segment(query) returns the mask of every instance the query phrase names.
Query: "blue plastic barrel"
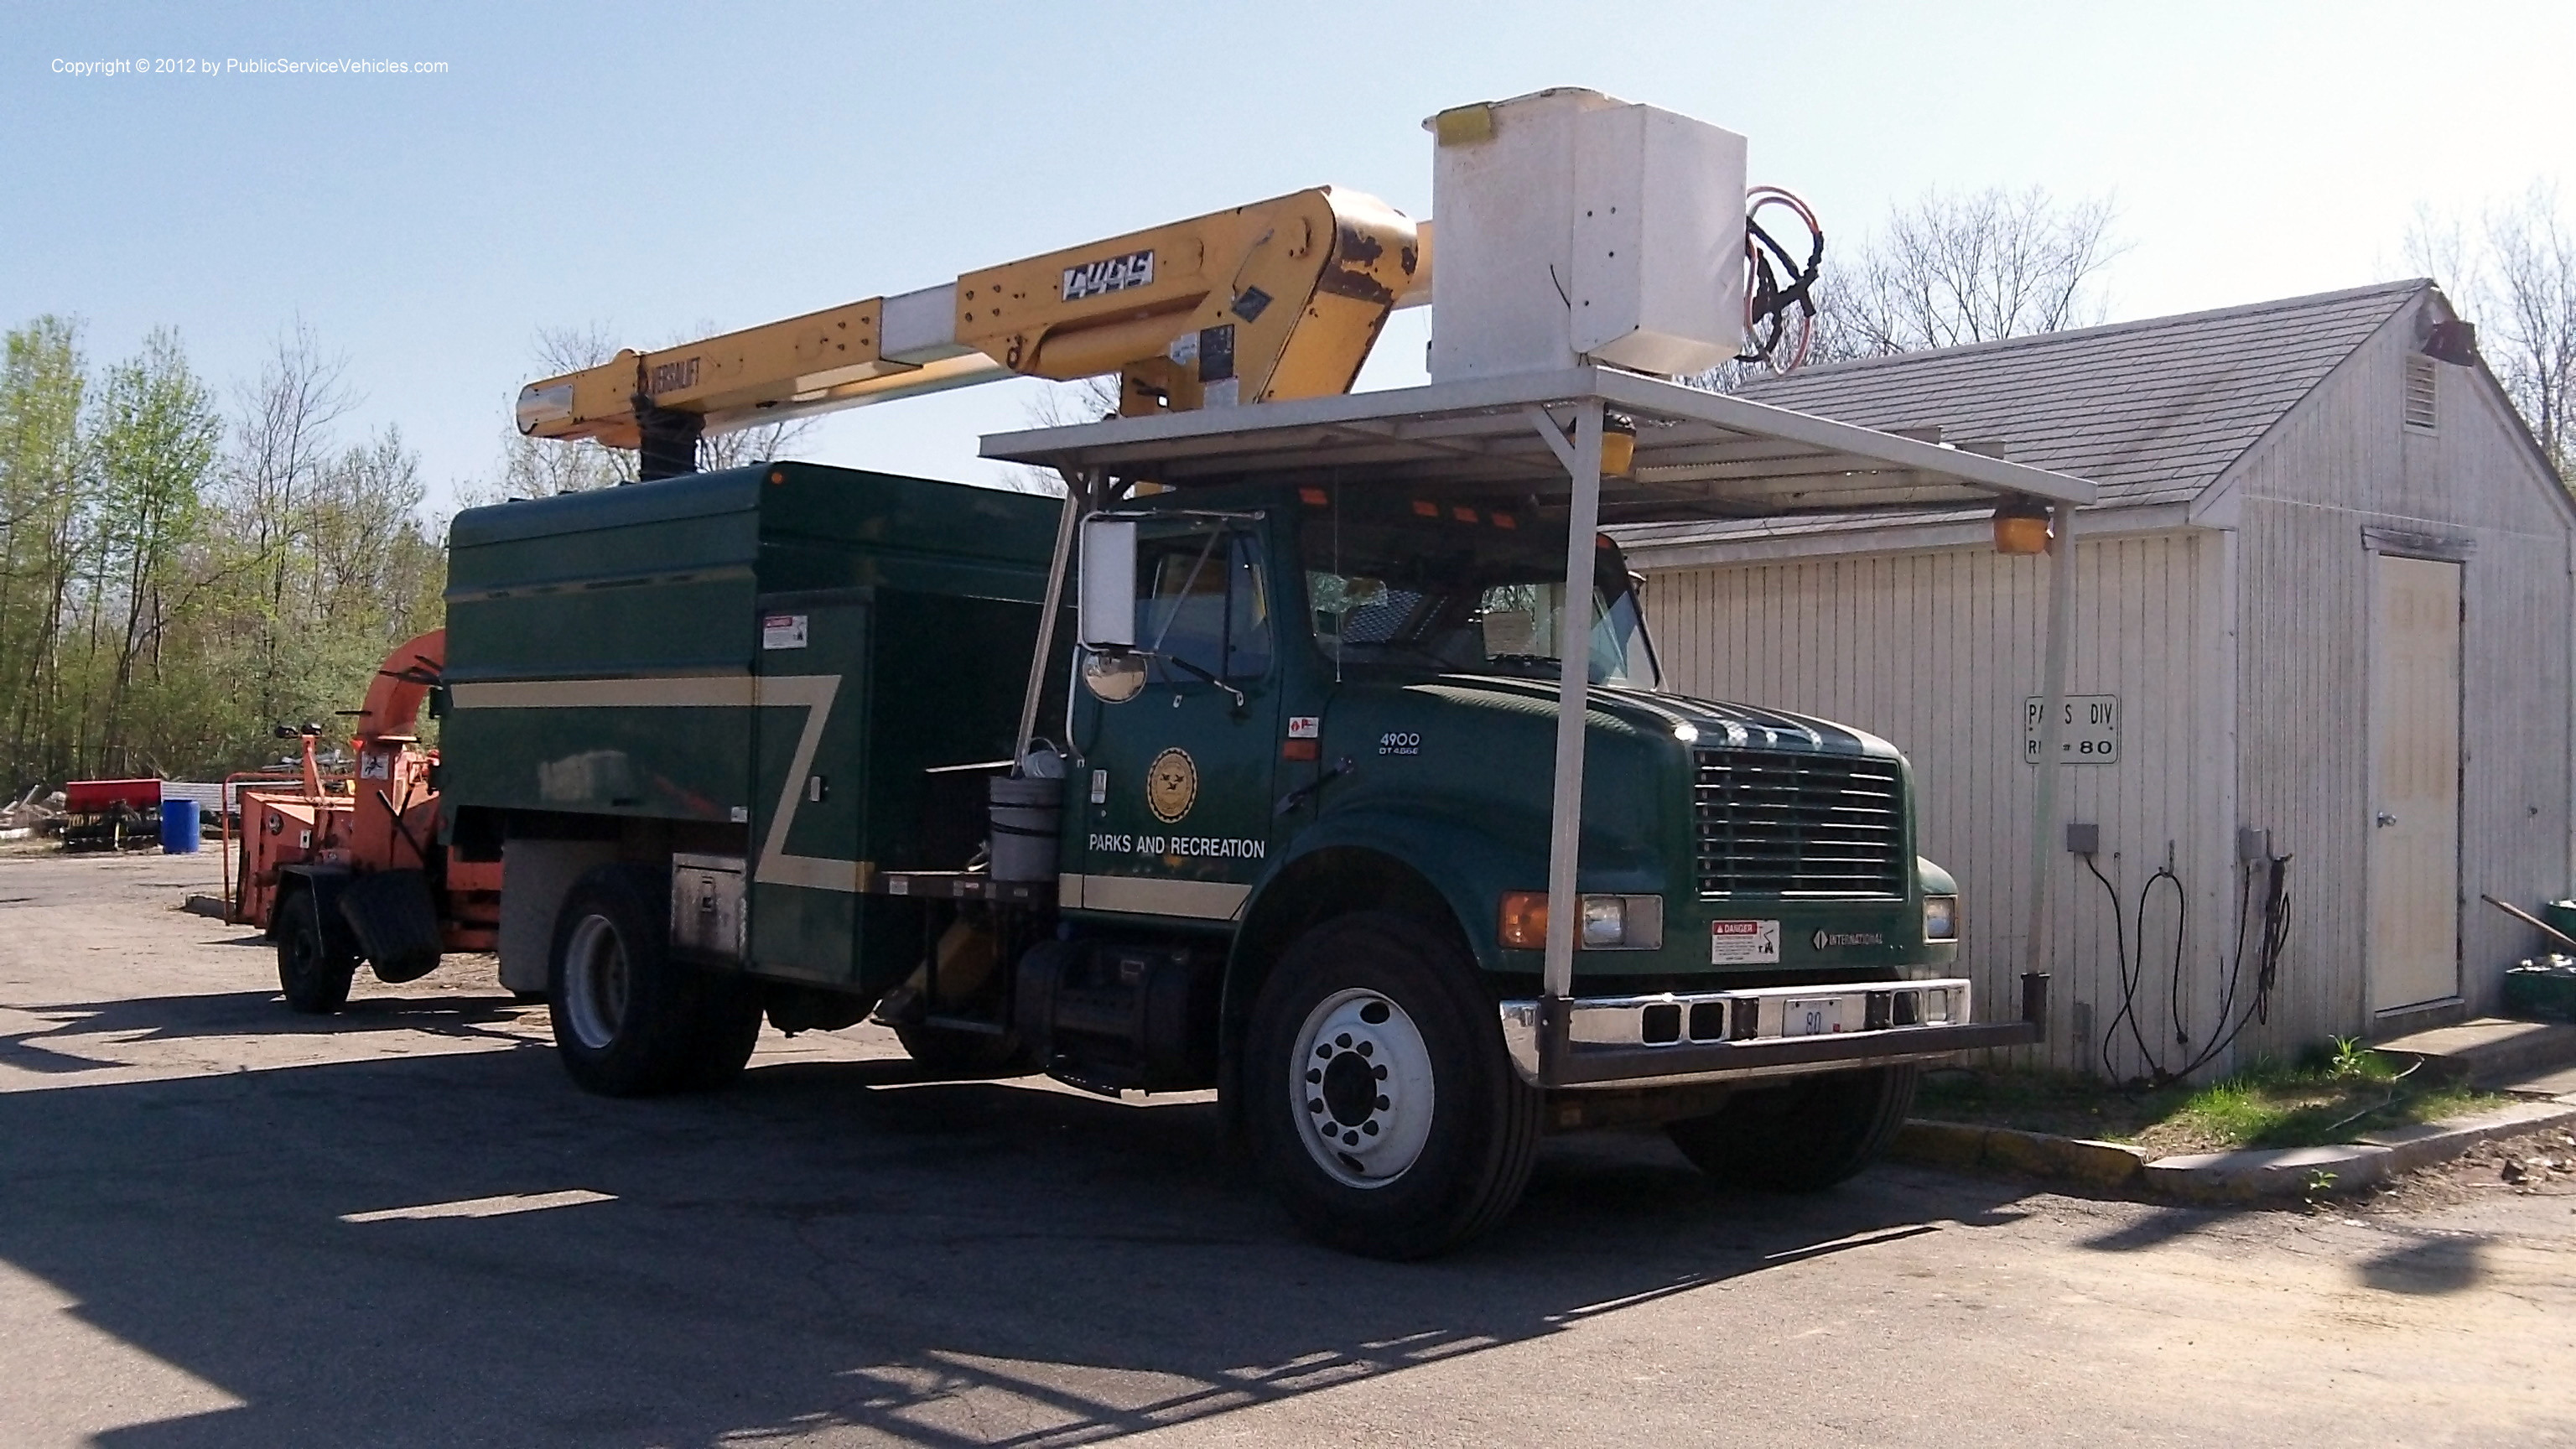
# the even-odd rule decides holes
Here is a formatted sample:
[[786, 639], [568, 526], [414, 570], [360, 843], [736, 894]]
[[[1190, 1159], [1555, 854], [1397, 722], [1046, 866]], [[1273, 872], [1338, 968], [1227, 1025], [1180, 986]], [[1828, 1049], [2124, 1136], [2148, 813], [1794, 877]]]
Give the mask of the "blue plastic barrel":
[[201, 844], [200, 805], [193, 798], [164, 798], [160, 807], [160, 842], [165, 854], [197, 853]]

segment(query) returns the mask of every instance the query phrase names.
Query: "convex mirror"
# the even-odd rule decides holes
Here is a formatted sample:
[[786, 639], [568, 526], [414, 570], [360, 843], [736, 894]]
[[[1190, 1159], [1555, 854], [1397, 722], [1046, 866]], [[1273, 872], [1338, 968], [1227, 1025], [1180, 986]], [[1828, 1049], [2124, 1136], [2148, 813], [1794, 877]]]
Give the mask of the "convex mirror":
[[1104, 702], [1117, 703], [1133, 699], [1143, 688], [1147, 679], [1146, 656], [1129, 650], [1086, 651], [1080, 674], [1087, 689]]

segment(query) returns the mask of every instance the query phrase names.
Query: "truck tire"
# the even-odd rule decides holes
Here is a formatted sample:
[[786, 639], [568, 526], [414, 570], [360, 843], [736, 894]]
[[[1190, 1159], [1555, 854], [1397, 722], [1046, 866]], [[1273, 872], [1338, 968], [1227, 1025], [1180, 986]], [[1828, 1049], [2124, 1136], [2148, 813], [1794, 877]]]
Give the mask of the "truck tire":
[[1683, 1155], [1710, 1177], [1726, 1185], [1782, 1191], [1819, 1191], [1848, 1179], [1878, 1157], [1900, 1129], [1913, 1103], [1919, 1068], [1906, 1064], [1823, 1075], [1737, 1095], [1718, 1113], [1669, 1123], [1666, 1132]]
[[908, 1056], [932, 1078], [961, 1080], [990, 1079], [1027, 1075], [1037, 1068], [1015, 1033], [992, 1034], [923, 1025], [894, 1027], [895, 1033]]
[[277, 903], [277, 955], [280, 986], [289, 1009], [299, 1014], [326, 1015], [337, 1013], [345, 1006], [359, 962], [355, 956], [334, 949], [319, 915], [318, 896], [307, 887], [286, 892]]
[[635, 1096], [717, 1087], [738, 1075], [752, 1052], [761, 1020], [757, 986], [738, 975], [720, 975], [671, 958], [667, 948], [667, 886], [656, 871], [615, 863], [594, 868], [575, 884], [558, 916], [549, 961], [549, 1008], [558, 1054], [577, 1085], [607, 1096]]
[[1239, 1083], [1250, 1146], [1286, 1209], [1304, 1233], [1344, 1252], [1385, 1259], [1416, 1259], [1448, 1251], [1494, 1225], [1517, 1203], [1527, 1183], [1539, 1137], [1540, 1095], [1520, 1080], [1508, 1061], [1494, 1007], [1466, 954], [1443, 934], [1401, 914], [1369, 912], [1332, 919], [1291, 944], [1259, 995], [1249, 1029]]

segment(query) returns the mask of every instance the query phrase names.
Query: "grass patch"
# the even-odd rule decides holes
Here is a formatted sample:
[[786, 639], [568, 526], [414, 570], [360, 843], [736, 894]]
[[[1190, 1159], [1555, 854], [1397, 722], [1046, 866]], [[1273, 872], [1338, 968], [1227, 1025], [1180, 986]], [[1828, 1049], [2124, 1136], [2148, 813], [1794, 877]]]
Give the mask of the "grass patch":
[[2348, 1142], [2377, 1130], [2459, 1116], [2502, 1099], [2455, 1084], [2434, 1084], [2403, 1074], [2391, 1059], [2345, 1040], [2294, 1065], [2264, 1061], [2214, 1085], [2125, 1089], [2078, 1076], [2027, 1072], [1940, 1071], [1927, 1075], [1915, 1110], [1920, 1116], [2060, 1135], [2133, 1143], [2158, 1156], [2247, 1148], [2284, 1148]]

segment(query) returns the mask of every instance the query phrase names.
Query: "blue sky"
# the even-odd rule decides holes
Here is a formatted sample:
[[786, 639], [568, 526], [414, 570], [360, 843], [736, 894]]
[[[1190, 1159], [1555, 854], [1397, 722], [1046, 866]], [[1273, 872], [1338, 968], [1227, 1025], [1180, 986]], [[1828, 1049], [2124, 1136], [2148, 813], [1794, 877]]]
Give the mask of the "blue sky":
[[[944, 281], [963, 270], [1328, 181], [1375, 193], [1417, 216], [1430, 210], [1429, 112], [1553, 85], [1584, 85], [1689, 113], [1749, 135], [1752, 179], [1799, 189], [1846, 236], [1927, 188], [2044, 185], [2065, 195], [2113, 193], [2130, 250], [2108, 275], [2114, 317], [2144, 316], [2352, 285], [2402, 273], [2400, 238], [2417, 202], [2464, 210], [2569, 168], [2568, 61], [2576, 55], [2576, 6], [2492, 4], [1419, 4], [639, 4], [609, 6], [84, 5], [10, 8], [0, 31], [0, 324], [51, 311], [82, 317], [95, 361], [127, 354], [155, 324], [177, 326], [202, 372], [229, 384], [299, 317], [347, 366], [362, 403], [347, 430], [399, 423], [442, 500], [453, 482], [491, 471], [539, 327], [598, 324], [638, 346]], [[1027, 425], [1033, 384], [1009, 383], [838, 415], [802, 449], [812, 457], [976, 481], [975, 435]], [[445, 61], [439, 75], [64, 75], [55, 62], [167, 57]], [[1415, 311], [1392, 329], [1363, 385], [1417, 378], [1427, 318]]]

